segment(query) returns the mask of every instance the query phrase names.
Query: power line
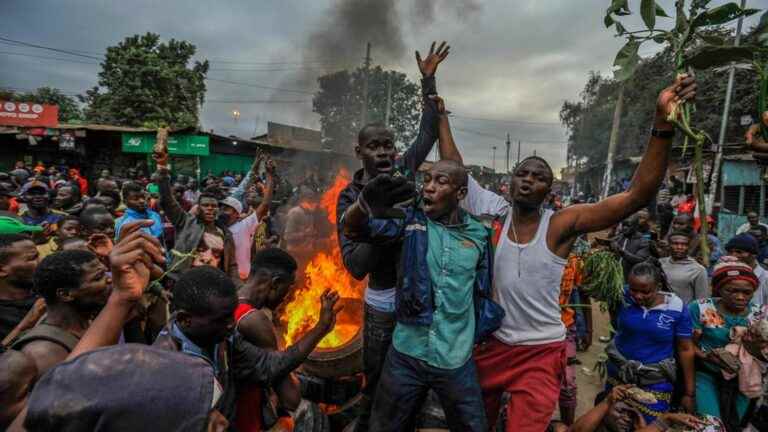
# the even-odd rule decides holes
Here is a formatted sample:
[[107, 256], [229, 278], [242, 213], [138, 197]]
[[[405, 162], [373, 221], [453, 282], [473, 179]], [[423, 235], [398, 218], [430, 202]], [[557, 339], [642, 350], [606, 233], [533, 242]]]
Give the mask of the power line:
[[290, 61], [283, 61], [261, 62], [237, 61], [233, 60], [207, 59], [209, 62], [214, 63], [229, 64], [238, 65], [257, 65], [255, 66], [271, 65], [309, 64], [317, 63], [318, 64], [331, 64], [330, 62], [318, 60], [305, 60], [292, 62]]
[[294, 89], [290, 89], [268, 86], [260, 84], [252, 83], [246, 83], [227, 80], [218, 79], [207, 77], [206, 80], [211, 81], [224, 83], [234, 85], [267, 89], [272, 90], [287, 92], [303, 94], [310, 94], [314, 95], [315, 93], [311, 91], [302, 90]]
[[265, 72], [288, 71], [311, 70], [327, 70], [332, 68], [329, 66], [319, 66], [315, 67], [307, 66], [308, 67], [301, 66], [296, 67], [286, 67], [282, 68], [262, 69], [248, 69], [226, 68], [211, 68], [210, 71], [218, 71], [241, 72]]
[[0, 51], [0, 54], [5, 55], [9, 55], [27, 57], [40, 59], [61, 61], [73, 63], [86, 64], [93, 65], [97, 65], [101, 64], [97, 62], [92, 62], [88, 61], [56, 57], [44, 56], [14, 52]]
[[[15, 46], [23, 46], [57, 52], [65, 54], [97, 60], [103, 60], [103, 53], [99, 52], [80, 50], [68, 48], [60, 48], [31, 43], [0, 36], [0, 43]], [[262, 62], [216, 59], [206, 59], [211, 63], [231, 64], [236, 65], [268, 66], [291, 65], [310, 65], [314, 64], [319, 65], [324, 64], [329, 66], [333, 63], [323, 60], [280, 61], [266, 61]]]
[[[462, 128], [452, 127], [453, 130], [461, 132], [468, 133], [504, 141], [508, 138], [483, 132], [472, 130]], [[532, 139], [514, 138], [513, 136], [512, 140], [521, 141], [525, 143], [540, 144], [567, 144], [567, 141], [544, 140]]]
[[515, 120], [493, 119], [485, 118], [471, 117], [453, 114], [452, 116], [458, 119], [478, 121], [491, 122], [497, 123], [516, 124], [536, 125], [545, 126], [563, 126], [559, 123], [553, 122], [539, 122], [531, 121]]
[[205, 100], [205, 103], [216, 103], [247, 104], [278, 104], [285, 103], [283, 104], [304, 103], [311, 103], [313, 100]]
[[11, 39], [0, 36], [0, 41], [12, 44], [24, 46], [57, 52], [75, 56], [97, 60], [101, 60], [102, 58], [87, 54], [83, 54], [73, 50], [69, 50], [50, 47], [39, 45]]

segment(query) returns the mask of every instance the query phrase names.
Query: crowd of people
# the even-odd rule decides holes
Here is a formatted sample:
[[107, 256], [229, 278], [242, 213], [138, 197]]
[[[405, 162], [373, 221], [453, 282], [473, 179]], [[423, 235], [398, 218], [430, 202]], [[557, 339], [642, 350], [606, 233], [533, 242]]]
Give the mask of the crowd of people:
[[[768, 326], [765, 313], [768, 277], [761, 254], [767, 231], [755, 215], [724, 246], [712, 235], [708, 257], [701, 257], [695, 217], [679, 205], [669, 218], [642, 210], [655, 200], [659, 209], [670, 204], [659, 197], [675, 129], [667, 118], [677, 104], [695, 98], [696, 82], [685, 74], [660, 93], [648, 146], [634, 177], [620, 191], [599, 202], [564, 205], [552, 195], [553, 171], [545, 160], [534, 155], [516, 165], [503, 195], [484, 188], [468, 174], [452, 134], [444, 100], [438, 96], [434, 75], [450, 49], [444, 43], [416, 59], [422, 75], [422, 115], [416, 140], [399, 156], [393, 132], [381, 123], [368, 124], [360, 130], [354, 150], [362, 165], [338, 198], [336, 231], [345, 269], [356, 279], [364, 280], [363, 355], [365, 382], [359, 413], [349, 430], [411, 431], [429, 391], [437, 395], [450, 431], [594, 431], [604, 427], [610, 430], [660, 431], [681, 427], [736, 431], [761, 420]], [[317, 198], [318, 185], [308, 182], [292, 189], [296, 205], [275, 208], [273, 197], [283, 186], [274, 161], [259, 153], [249, 173], [206, 178], [198, 188], [193, 180], [173, 174], [162, 151], [154, 153], [157, 171], [146, 179], [134, 171], [117, 180], [106, 171], [90, 183], [75, 169], [39, 165], [29, 171], [21, 164], [0, 178], [0, 395], [0, 427], [15, 431], [155, 430], [266, 431], [288, 415], [296, 430], [327, 430], [321, 407], [305, 399], [295, 371], [333, 327], [342, 303], [331, 289], [317, 299], [319, 321], [290, 347], [279, 344], [273, 312], [292, 292], [314, 236], [328, 229], [308, 203]], [[593, 322], [581, 272], [585, 256], [595, 249], [609, 250], [622, 262], [625, 301], [610, 310], [613, 334], [606, 344], [607, 378], [605, 389], [584, 416], [576, 417], [575, 351], [592, 345]], [[416, 173], [437, 141], [440, 159], [416, 180]], [[610, 237], [599, 242], [590, 234], [610, 229]], [[559, 403], [560, 419], [552, 419]]]

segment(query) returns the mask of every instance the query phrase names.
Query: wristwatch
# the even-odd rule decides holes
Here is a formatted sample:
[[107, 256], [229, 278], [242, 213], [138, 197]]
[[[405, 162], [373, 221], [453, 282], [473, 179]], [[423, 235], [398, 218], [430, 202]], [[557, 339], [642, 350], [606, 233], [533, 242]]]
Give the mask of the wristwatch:
[[651, 136], [663, 139], [672, 139], [675, 135], [675, 129], [664, 130], [654, 129], [656, 128], [651, 128]]

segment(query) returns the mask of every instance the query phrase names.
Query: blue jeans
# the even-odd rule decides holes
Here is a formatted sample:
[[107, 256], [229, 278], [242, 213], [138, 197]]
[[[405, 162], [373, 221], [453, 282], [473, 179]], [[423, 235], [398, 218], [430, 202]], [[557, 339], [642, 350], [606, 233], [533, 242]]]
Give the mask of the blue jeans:
[[481, 390], [474, 358], [457, 369], [443, 369], [430, 366], [426, 362], [401, 353], [391, 347], [388, 352], [377, 390], [370, 421], [370, 431], [395, 432], [413, 430], [415, 425], [416, 412], [421, 407], [429, 389], [433, 390], [438, 395], [451, 431], [471, 431], [484, 432], [488, 430]]
[[363, 390], [364, 397], [361, 403], [360, 413], [355, 432], [367, 432], [372, 403], [386, 357], [391, 344], [396, 321], [394, 312], [382, 312], [365, 303], [364, 311], [363, 356], [364, 371], [366, 378], [366, 386]]

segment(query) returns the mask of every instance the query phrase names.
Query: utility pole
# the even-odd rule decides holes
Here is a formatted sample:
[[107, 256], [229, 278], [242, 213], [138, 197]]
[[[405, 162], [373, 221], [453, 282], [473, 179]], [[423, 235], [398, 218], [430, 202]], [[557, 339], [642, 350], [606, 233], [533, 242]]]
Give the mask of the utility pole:
[[[711, 180], [709, 193], [706, 200], [706, 214], [711, 214], [719, 181], [720, 167], [723, 151], [732, 95], [732, 91], [735, 77], [735, 67], [731, 62], [725, 98], [724, 105], [715, 157], [710, 176]], [[735, 47], [739, 47], [742, 30], [743, 16], [740, 16], [738, 19], [734, 44]], [[745, 10], [746, 0], [741, 0], [741, 8]]]
[[521, 154], [521, 142], [522, 141], [518, 140], [517, 152], [516, 167], [520, 164]]
[[506, 173], [509, 173], [510, 169], [509, 163], [510, 161], [510, 150], [511, 146], [510, 135], [511, 134], [507, 133], [506, 146]]
[[385, 124], [388, 128], [390, 125], [390, 118], [391, 112], [392, 94], [391, 96], [392, 90], [391, 73], [387, 71], [387, 79], [386, 84], [387, 94], [386, 101], [385, 120]]
[[371, 44], [369, 41], [367, 44], [366, 55], [364, 63], [364, 70], [363, 93], [363, 106], [361, 112], [361, 117], [362, 127], [368, 123], [368, 106], [369, 96], [368, 92], [369, 84], [369, 78], [370, 66], [372, 61], [371, 56]]
[[614, 111], [613, 118], [612, 127], [609, 140], [609, 144], [605, 170], [600, 198], [601, 200], [607, 198], [612, 175], [614, 155], [616, 151], [620, 124], [621, 115], [623, 107], [624, 91], [624, 86], [623, 82], [620, 86], [618, 95]]
[[492, 146], [492, 170], [495, 174], [495, 158], [496, 154], [497, 146]]

